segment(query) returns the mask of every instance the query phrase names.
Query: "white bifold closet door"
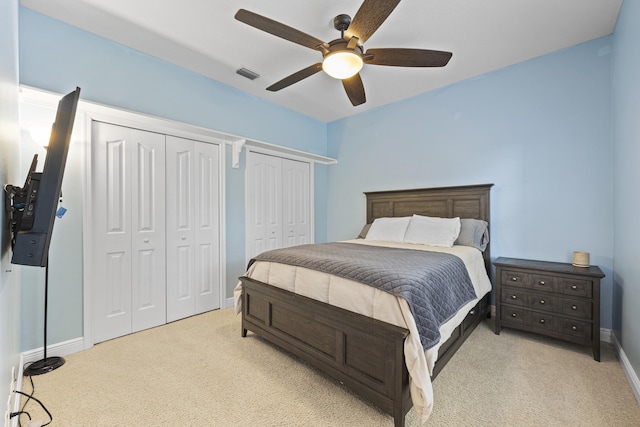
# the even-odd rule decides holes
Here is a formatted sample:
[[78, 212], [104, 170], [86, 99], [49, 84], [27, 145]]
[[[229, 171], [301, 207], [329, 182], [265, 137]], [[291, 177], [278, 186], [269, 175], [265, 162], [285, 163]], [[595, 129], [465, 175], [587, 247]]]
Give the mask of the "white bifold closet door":
[[263, 251], [302, 244], [311, 243], [310, 202], [311, 193], [310, 182], [310, 163], [249, 151], [247, 155], [247, 254], [249, 259]]
[[220, 145], [213, 144], [105, 123], [92, 122], [92, 165], [91, 212], [87, 215], [91, 223], [92, 261], [93, 278], [91, 284], [93, 329], [93, 342], [99, 342], [214, 309], [220, 308], [221, 270], [220, 259]]
[[93, 151], [95, 155], [92, 170], [95, 177], [91, 190], [94, 252], [93, 266], [95, 274], [93, 285], [95, 330], [94, 341], [98, 342], [166, 323], [165, 254], [165, 135], [97, 122], [92, 125]]
[[166, 170], [167, 178], [166, 190], [168, 205], [166, 216], [167, 224], [167, 321], [172, 321], [220, 307], [219, 258], [219, 176], [218, 169], [219, 151], [217, 146], [187, 139], [167, 136]]

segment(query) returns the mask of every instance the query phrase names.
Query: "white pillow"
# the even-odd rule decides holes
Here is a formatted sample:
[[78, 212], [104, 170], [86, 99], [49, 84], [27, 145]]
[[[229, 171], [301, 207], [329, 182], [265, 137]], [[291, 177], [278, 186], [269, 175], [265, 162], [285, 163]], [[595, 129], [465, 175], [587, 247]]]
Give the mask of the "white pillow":
[[460, 232], [461, 224], [459, 217], [453, 218], [443, 218], [414, 215], [411, 219], [405, 235], [404, 242], [436, 246], [452, 247]]
[[379, 218], [374, 220], [364, 240], [378, 240], [387, 241], [402, 242], [404, 238], [407, 228], [412, 217], [406, 217], [388, 218]]

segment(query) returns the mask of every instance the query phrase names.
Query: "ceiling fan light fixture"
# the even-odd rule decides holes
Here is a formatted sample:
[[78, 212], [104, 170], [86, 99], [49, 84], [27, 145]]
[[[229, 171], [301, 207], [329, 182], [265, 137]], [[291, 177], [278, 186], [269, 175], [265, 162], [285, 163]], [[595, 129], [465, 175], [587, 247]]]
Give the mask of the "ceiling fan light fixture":
[[338, 79], [346, 79], [351, 77], [358, 73], [363, 68], [363, 61], [361, 56], [351, 50], [342, 50], [329, 53], [324, 58], [322, 65], [323, 70], [332, 77]]

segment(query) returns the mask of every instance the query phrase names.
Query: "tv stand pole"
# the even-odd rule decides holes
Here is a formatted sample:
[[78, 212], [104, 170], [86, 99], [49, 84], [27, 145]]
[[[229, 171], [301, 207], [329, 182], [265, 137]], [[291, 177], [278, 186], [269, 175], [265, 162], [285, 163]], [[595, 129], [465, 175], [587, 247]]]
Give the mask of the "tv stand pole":
[[47, 258], [45, 269], [45, 287], [44, 310], [44, 355], [43, 359], [34, 362], [24, 369], [24, 376], [32, 376], [44, 374], [52, 371], [62, 366], [65, 362], [64, 358], [56, 356], [47, 357], [47, 336], [48, 302], [49, 263]]

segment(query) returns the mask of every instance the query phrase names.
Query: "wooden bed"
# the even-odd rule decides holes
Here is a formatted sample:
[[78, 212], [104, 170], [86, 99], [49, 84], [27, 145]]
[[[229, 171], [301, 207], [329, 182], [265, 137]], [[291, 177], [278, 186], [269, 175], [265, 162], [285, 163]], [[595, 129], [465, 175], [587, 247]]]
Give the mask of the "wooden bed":
[[[404, 426], [405, 415], [412, 406], [409, 388], [409, 376], [404, 359], [403, 345], [408, 330], [265, 284], [247, 277], [240, 277], [243, 287], [242, 302], [242, 337], [246, 336], [249, 330], [299, 357], [343, 384], [393, 417], [396, 427]], [[490, 184], [480, 185], [409, 190], [373, 192], [366, 193], [367, 219], [368, 224], [381, 217], [401, 217], [415, 214], [438, 217], [456, 217], [482, 219], [490, 223]], [[474, 329], [489, 312], [490, 294], [487, 294], [469, 313], [447, 342], [440, 349], [432, 377], [434, 379]], [[487, 272], [490, 273], [490, 249], [488, 245], [483, 255]]]

